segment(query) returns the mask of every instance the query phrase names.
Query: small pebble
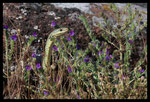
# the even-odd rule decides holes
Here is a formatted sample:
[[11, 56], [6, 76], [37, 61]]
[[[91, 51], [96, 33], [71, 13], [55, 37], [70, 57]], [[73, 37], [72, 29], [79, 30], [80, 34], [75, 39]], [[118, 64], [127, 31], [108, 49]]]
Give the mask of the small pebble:
[[38, 26], [34, 26], [34, 29], [38, 29]]
[[54, 11], [50, 11], [46, 14], [55, 16], [56, 15]]
[[37, 41], [40, 42], [40, 39]]
[[16, 68], [16, 66], [11, 66], [10, 69], [12, 71], [14, 71]]
[[17, 18], [21, 19], [24, 17], [20, 16]]
[[55, 17], [56, 20], [61, 18], [59, 17]]
[[27, 13], [24, 13], [24, 15], [27, 15]]
[[25, 34], [25, 38], [28, 39], [30, 37], [26, 35]]
[[12, 29], [11, 32], [12, 34], [16, 34], [17, 32], [17, 30], [16, 29]]

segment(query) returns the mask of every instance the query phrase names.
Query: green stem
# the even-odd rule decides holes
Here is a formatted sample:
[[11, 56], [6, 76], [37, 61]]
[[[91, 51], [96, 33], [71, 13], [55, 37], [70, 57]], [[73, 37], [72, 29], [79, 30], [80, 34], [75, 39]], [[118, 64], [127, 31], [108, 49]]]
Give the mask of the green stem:
[[120, 82], [121, 80], [122, 89], [124, 89], [122, 76], [123, 74], [123, 73], [122, 60], [122, 56], [123, 58], [122, 54], [121, 50], [122, 52], [122, 45], [120, 41], [120, 58], [121, 64], [120, 68], [121, 70], [121, 74], [120, 79], [121, 77]]
[[9, 86], [9, 74], [8, 70], [9, 66], [8, 59], [8, 34], [6, 29], [5, 33], [5, 37], [6, 41], [5, 40], [6, 46], [6, 60], [7, 72], [7, 77], [8, 89], [9, 96], [10, 98], [10, 93], [9, 89], [10, 91]]

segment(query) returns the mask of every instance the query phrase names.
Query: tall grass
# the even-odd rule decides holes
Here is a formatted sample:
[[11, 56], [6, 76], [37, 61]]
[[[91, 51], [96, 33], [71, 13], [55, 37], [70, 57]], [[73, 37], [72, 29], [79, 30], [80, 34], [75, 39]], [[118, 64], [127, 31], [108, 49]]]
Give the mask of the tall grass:
[[[37, 61], [36, 57], [32, 56], [30, 52], [33, 40], [37, 37], [35, 36], [30, 37], [27, 42], [22, 45], [23, 39], [26, 40], [21, 35], [19, 30], [17, 35], [17, 39], [16, 41], [9, 39], [9, 35], [6, 28], [4, 31], [5, 37], [5, 50], [6, 54], [4, 57], [5, 61], [3, 64], [3, 77], [8, 81], [4, 83], [3, 94], [4, 98], [11, 99], [62, 99], [113, 99], [147, 99], [147, 46], [146, 41], [147, 40], [143, 39], [144, 48], [141, 56], [136, 63], [131, 55], [135, 55], [134, 54], [136, 34], [139, 32], [136, 30], [138, 25], [140, 25], [139, 31], [140, 33], [143, 28], [147, 26], [147, 21], [142, 25], [139, 24], [142, 18], [138, 17], [139, 12], [135, 11], [131, 11], [129, 4], [126, 8], [122, 11], [129, 14], [128, 18], [124, 21], [120, 21], [122, 17], [119, 13], [118, 9], [114, 4], [110, 4], [110, 9], [116, 13], [117, 22], [122, 28], [115, 28], [111, 29], [110, 24], [106, 19], [105, 21], [106, 27], [100, 24], [97, 24], [102, 31], [101, 36], [106, 40], [100, 41], [92, 31], [85, 17], [81, 15], [79, 18], [82, 22], [91, 40], [87, 47], [84, 51], [82, 48], [78, 49], [77, 46], [77, 37], [75, 29], [74, 30], [75, 35], [71, 35], [64, 36], [60, 38], [54, 39], [55, 48], [52, 49], [52, 61], [49, 69], [48, 66], [46, 76], [43, 72], [43, 69]], [[13, 72], [9, 68], [14, 65], [13, 64], [17, 67]], [[106, 18], [104, 14], [103, 13], [103, 18]], [[71, 40], [66, 39], [69, 37]], [[137, 22], [133, 22], [134, 19]]]

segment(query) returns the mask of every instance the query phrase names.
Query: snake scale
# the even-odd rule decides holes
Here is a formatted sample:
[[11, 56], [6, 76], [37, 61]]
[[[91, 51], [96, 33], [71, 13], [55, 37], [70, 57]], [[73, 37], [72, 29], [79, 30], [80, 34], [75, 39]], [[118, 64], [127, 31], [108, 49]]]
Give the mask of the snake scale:
[[42, 62], [42, 66], [45, 71], [48, 67], [50, 67], [51, 57], [52, 49], [53, 43], [54, 45], [54, 40], [52, 40], [63, 35], [67, 32], [68, 32], [68, 28], [60, 28], [58, 29], [57, 29], [50, 33], [50, 34], [47, 39], [45, 49], [45, 54]]

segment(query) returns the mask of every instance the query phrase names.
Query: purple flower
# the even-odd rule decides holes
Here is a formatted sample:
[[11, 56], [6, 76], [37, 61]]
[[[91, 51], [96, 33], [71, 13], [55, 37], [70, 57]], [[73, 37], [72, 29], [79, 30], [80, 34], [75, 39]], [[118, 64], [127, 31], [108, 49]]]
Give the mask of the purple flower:
[[89, 62], [90, 59], [88, 55], [84, 60], [84, 62]]
[[99, 52], [99, 55], [101, 55], [101, 49]]
[[127, 75], [123, 75], [123, 79], [126, 79], [127, 77]]
[[41, 67], [40, 63], [37, 63], [36, 67], [38, 68], [36, 69], [40, 69]]
[[36, 54], [34, 53], [32, 53], [32, 57], [36, 58]]
[[44, 95], [47, 95], [48, 94], [47, 91], [44, 91]]
[[74, 34], [74, 31], [70, 30], [72, 31], [69, 32], [70, 36], [74, 36], [75, 32]]
[[69, 73], [73, 71], [72, 70], [70, 66], [69, 65], [68, 70]]
[[4, 29], [8, 29], [8, 26], [6, 25], [3, 26]]
[[31, 66], [27, 65], [26, 67], [27, 71], [31, 70], [33, 68]]
[[141, 73], [145, 72], [144, 71], [144, 69], [140, 70]]
[[79, 50], [80, 49], [77, 43], [76, 46], [77, 50]]
[[80, 95], [77, 95], [77, 98], [80, 99], [81, 99]]
[[36, 37], [37, 35], [37, 33], [35, 32], [33, 32], [33, 36]]
[[54, 27], [56, 26], [56, 23], [53, 21], [52, 20], [51, 26]]
[[106, 55], [105, 59], [107, 60], [111, 60], [110, 59], [109, 55]]
[[114, 66], [114, 67], [119, 68], [120, 68], [119, 63], [116, 63]]
[[102, 63], [101, 65], [100, 63], [99, 66], [103, 67]]
[[93, 42], [93, 46], [96, 47], [96, 44], [94, 43]]
[[133, 40], [129, 40], [128, 43], [131, 43], [129, 44], [133, 43]]
[[69, 41], [71, 41], [71, 38], [69, 37], [66, 39]]
[[109, 49], [107, 48], [106, 54], [109, 54]]
[[112, 54], [111, 56], [110, 54], [110, 58], [113, 58]]
[[58, 51], [57, 47], [54, 45], [52, 48], [56, 51]]
[[9, 38], [15, 41], [17, 40], [17, 35], [14, 35]]

